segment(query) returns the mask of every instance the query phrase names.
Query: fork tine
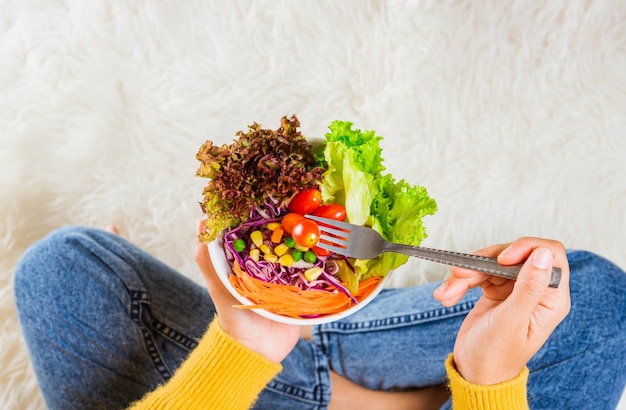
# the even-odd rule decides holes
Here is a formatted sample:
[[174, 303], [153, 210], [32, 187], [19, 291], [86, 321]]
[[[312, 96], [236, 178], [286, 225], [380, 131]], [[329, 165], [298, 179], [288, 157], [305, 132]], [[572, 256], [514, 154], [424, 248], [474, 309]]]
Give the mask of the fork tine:
[[304, 216], [319, 223], [320, 233], [320, 239], [316, 246], [340, 255], [349, 256], [349, 251], [350, 231], [355, 227], [343, 222], [321, 217], [309, 215]]
[[338, 246], [323, 242], [319, 241], [316, 246], [323, 249], [330, 251], [337, 254], [346, 256], [350, 256], [348, 253], [348, 249], [345, 247]]
[[328, 235], [324, 232], [322, 230], [319, 240], [322, 241], [336, 245], [342, 246], [346, 247], [349, 240], [348, 238], [339, 237]]
[[334, 235], [340, 238], [346, 238], [349, 236], [350, 232], [344, 231], [337, 229], [336, 229], [323, 225], [320, 224], [319, 227], [321, 232], [325, 233], [329, 235]]
[[307, 214], [305, 217], [309, 219], [313, 220], [322, 224], [322, 229], [327, 227], [323, 225], [342, 230], [338, 233], [345, 235], [351, 231], [355, 226], [345, 222], [343, 222], [334, 220], [327, 218], [320, 217]]

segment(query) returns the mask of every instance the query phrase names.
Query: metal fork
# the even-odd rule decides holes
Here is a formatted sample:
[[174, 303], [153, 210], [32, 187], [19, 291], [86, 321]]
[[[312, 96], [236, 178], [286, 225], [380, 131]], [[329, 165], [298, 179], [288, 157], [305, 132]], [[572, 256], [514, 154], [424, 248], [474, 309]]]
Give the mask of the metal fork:
[[[521, 268], [522, 264], [505, 266], [499, 264], [495, 258], [481, 256], [451, 251], [399, 244], [388, 242], [376, 231], [370, 228], [310, 215], [304, 216], [319, 223], [321, 235], [317, 246], [337, 254], [358, 259], [372, 259], [385, 252], [395, 252], [439, 263], [482, 272], [492, 275], [509, 279], [516, 279]], [[561, 277], [561, 269], [553, 266], [549, 286], [554, 288], [558, 287]]]

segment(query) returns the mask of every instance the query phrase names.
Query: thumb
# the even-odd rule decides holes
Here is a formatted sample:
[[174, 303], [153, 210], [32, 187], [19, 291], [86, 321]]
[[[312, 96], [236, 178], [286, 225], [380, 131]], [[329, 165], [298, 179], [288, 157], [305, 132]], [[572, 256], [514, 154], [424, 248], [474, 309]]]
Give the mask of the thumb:
[[214, 270], [210, 257], [208, 250], [207, 244], [198, 241], [196, 245], [195, 260], [204, 278], [207, 283], [212, 282], [216, 279], [216, 273]]
[[[198, 240], [196, 244], [195, 260], [202, 274], [208, 289], [210, 295], [217, 306], [224, 305], [232, 305], [235, 300], [234, 298], [224, 286], [219, 278], [211, 260], [207, 244]], [[204, 232], [204, 224], [201, 220], [198, 225], [198, 232], [199, 234]]]
[[548, 286], [553, 263], [553, 257], [552, 253], [549, 249], [540, 247], [534, 250], [522, 267], [520, 271], [512, 292], [508, 299], [510, 307], [514, 308], [520, 318], [529, 316], [540, 302]]
[[[198, 239], [196, 242], [195, 260], [202, 273], [205, 280], [207, 284], [215, 278], [216, 274], [213, 267], [208, 250], [207, 244]], [[197, 230], [198, 238], [205, 232], [205, 225], [203, 221], [198, 221]]]

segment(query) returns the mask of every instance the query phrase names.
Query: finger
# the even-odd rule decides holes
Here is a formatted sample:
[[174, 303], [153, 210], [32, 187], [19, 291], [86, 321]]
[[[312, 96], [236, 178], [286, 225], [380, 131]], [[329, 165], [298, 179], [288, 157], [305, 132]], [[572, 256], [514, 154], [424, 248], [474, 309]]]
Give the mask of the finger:
[[510, 265], [524, 262], [537, 247], [544, 247], [550, 249], [553, 255], [555, 266], [563, 267], [566, 263], [566, 259], [565, 248], [560, 242], [552, 240], [527, 237], [523, 237], [510, 244], [497, 255], [498, 262], [504, 265]]
[[458, 285], [453, 288], [452, 286], [455, 283], [452, 277], [450, 277], [443, 282], [433, 293], [433, 297], [437, 300], [441, 302], [445, 306], [452, 306], [458, 302], [467, 292], [470, 288], [459, 288]]
[[516, 312], [513, 316], [527, 321], [529, 316], [538, 305], [547, 289], [553, 264], [553, 256], [550, 249], [543, 247], [539, 247], [532, 251], [530, 256], [521, 269], [511, 294], [505, 303]]
[[470, 289], [480, 286], [489, 279], [489, 275], [476, 271], [455, 267], [451, 269], [452, 275], [450, 276], [434, 291], [433, 296], [443, 304], [446, 306], [451, 306], [459, 302]]
[[207, 284], [214, 283], [217, 278], [217, 274], [214, 269], [209, 254], [207, 245], [203, 243], [199, 242], [196, 245], [195, 260]]
[[[196, 262], [202, 274], [210, 295], [219, 311], [219, 306], [231, 306], [237, 303], [236, 299], [232, 296], [224, 286], [218, 277], [211, 260], [207, 245], [198, 241], [196, 246], [195, 257]], [[200, 234], [204, 225], [201, 221], [198, 228]], [[202, 229], [200, 226], [201, 223]]]
[[454, 267], [451, 269], [452, 277], [460, 279], [470, 279], [474, 282], [480, 280], [486, 280], [490, 275], [482, 272], [470, 269], [457, 267]]
[[[495, 277], [486, 273], [464, 268], [456, 267], [451, 268], [452, 278], [456, 281], [466, 281], [468, 288], [473, 288], [481, 285], [486, 282], [489, 282], [488, 285], [500, 285], [506, 282], [507, 279]], [[474, 254], [479, 256], [492, 257], [496, 257], [503, 249], [507, 248], [508, 244], [500, 244], [498, 245], [494, 245], [475, 251]], [[460, 288], [464, 287], [459, 285]]]
[[563, 244], [557, 241], [546, 239], [527, 237], [518, 239], [514, 242], [498, 256], [498, 262], [504, 265], [515, 264], [524, 262], [531, 254], [535, 249], [541, 246], [547, 248], [552, 252], [553, 258], [553, 266], [561, 268], [561, 280], [558, 289], [562, 298], [569, 298], [569, 265], [566, 250]]
[[433, 296], [443, 304], [446, 306], [451, 306], [455, 304], [471, 289], [482, 286], [490, 281], [491, 275], [477, 271], [458, 267], [453, 267], [451, 270], [451, 275], [434, 291]]
[[476, 255], [495, 258], [496, 257], [504, 250], [510, 246], [510, 244], [506, 243], [504, 244], [498, 244], [489, 246], [476, 251], [473, 253]]
[[[204, 278], [207, 283], [211, 282], [215, 279], [217, 274], [215, 273], [206, 244], [198, 240], [196, 243], [195, 260], [202, 273]], [[197, 230], [198, 238], [205, 230], [205, 225], [202, 221], [198, 221]]]
[[474, 271], [464, 270], [467, 277], [458, 277], [456, 273], [448, 278], [434, 291], [433, 296], [445, 306], [451, 306], [459, 302], [467, 293], [471, 289], [478, 287], [483, 288], [483, 293], [493, 299], [502, 300], [506, 298], [510, 292], [512, 288], [510, 279], [498, 277], [483, 273]]

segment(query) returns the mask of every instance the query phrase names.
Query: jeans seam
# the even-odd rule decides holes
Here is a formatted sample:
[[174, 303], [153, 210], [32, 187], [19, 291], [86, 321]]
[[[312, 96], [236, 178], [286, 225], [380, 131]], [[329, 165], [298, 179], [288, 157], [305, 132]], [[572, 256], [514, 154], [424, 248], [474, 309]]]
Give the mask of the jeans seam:
[[[327, 360], [325, 365], [321, 358], [326, 356], [319, 354], [314, 355], [315, 360], [316, 378], [319, 388], [318, 400], [320, 409], [325, 409], [329, 403], [324, 403], [324, 399], [328, 396], [327, 401], [330, 401], [330, 376], [329, 374], [330, 370]], [[324, 381], [323, 378], [324, 373], [326, 375], [328, 380]], [[328, 394], [325, 393], [328, 389]]]
[[[320, 333], [349, 333], [366, 332], [412, 326], [418, 323], [425, 323], [445, 317], [450, 317], [464, 314], [473, 308], [477, 301], [471, 300], [456, 305], [451, 307], [404, 315], [392, 316], [382, 319], [369, 320], [360, 322], [334, 322], [322, 325], [320, 328]], [[324, 344], [321, 337], [319, 338], [322, 348]]]
[[173, 329], [164, 323], [153, 317], [152, 318], [152, 329], [171, 342], [184, 349], [190, 351], [196, 348], [198, 343], [195, 339], [190, 338], [174, 329]]
[[330, 390], [325, 384], [329, 384], [329, 379], [326, 383], [321, 375], [325, 372], [327, 373], [331, 370], [322, 362], [321, 358], [325, 356], [315, 348], [313, 355], [316, 372], [315, 379], [317, 386], [311, 391], [304, 390], [279, 381], [273, 380], [266, 386], [266, 389], [281, 394], [292, 396], [292, 397], [302, 401], [317, 406], [315, 408], [324, 409], [328, 406], [329, 396], [330, 395], [325, 393]]
[[153, 334], [150, 332], [149, 328], [143, 319], [142, 315], [144, 308], [150, 315], [150, 304], [147, 292], [139, 291], [130, 291], [131, 309], [130, 308], [131, 318], [140, 328], [146, 349], [156, 369], [164, 380], [168, 380], [172, 377], [172, 372], [168, 367], [158, 347]]

